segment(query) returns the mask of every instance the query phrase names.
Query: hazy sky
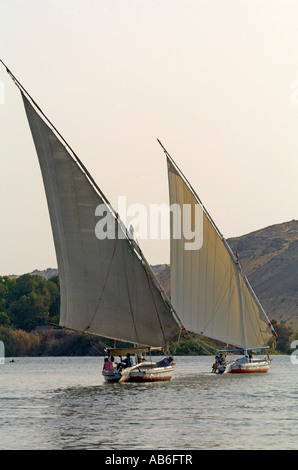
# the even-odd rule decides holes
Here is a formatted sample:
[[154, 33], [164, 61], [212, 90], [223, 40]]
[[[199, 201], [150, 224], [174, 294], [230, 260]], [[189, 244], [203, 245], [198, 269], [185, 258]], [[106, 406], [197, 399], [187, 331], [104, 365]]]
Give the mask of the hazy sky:
[[[77, 153], [107, 197], [117, 210], [117, 196], [127, 196], [127, 204], [168, 203], [168, 187], [165, 157], [156, 140], [160, 139], [189, 180], [225, 237], [239, 236], [264, 227], [298, 218], [298, 0], [4, 0], [0, 0], [0, 56]], [[57, 266], [41, 174], [19, 91], [7, 74], [4, 67], [0, 66], [0, 275], [23, 273]], [[153, 264], [169, 262], [169, 241], [149, 240], [140, 242], [148, 261]]]

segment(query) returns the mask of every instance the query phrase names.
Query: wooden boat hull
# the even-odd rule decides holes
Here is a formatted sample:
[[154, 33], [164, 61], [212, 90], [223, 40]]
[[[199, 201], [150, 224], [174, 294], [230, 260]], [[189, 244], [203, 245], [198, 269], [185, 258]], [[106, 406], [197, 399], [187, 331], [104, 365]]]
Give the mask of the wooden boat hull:
[[171, 380], [175, 367], [172, 365], [164, 367], [158, 367], [153, 362], [148, 364], [143, 364], [124, 369], [120, 372], [116, 370], [114, 371], [103, 371], [102, 373], [106, 382], [110, 383], [129, 382], [146, 382], [167, 381]]
[[121, 378], [121, 374], [116, 370], [112, 371], [107, 371], [103, 370], [102, 373], [103, 376], [106, 382], [112, 383], [116, 383], [119, 382], [120, 378]]
[[224, 373], [264, 373], [268, 372], [271, 362], [271, 360], [261, 360], [260, 361], [256, 360], [246, 363], [242, 363], [235, 361], [229, 364], [227, 364]]

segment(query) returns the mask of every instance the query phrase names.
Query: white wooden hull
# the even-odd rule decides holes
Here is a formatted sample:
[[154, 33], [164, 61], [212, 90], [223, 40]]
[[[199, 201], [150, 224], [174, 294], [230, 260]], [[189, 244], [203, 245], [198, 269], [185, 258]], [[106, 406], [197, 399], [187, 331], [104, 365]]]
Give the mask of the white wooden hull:
[[252, 360], [251, 362], [243, 363], [236, 361], [227, 364], [224, 373], [264, 373], [268, 372], [271, 363], [271, 359], [265, 359], [263, 360]]
[[106, 382], [113, 383], [119, 382], [120, 378], [121, 378], [121, 374], [117, 370], [111, 371], [107, 371], [103, 370], [102, 373], [103, 376]]
[[116, 370], [112, 371], [107, 371], [103, 370], [102, 373], [106, 382], [112, 383], [119, 382], [148, 382], [163, 381], [167, 381], [171, 380], [175, 367], [174, 365], [163, 367], [157, 367], [155, 363], [149, 363], [144, 363], [128, 368], [124, 369], [120, 372]]

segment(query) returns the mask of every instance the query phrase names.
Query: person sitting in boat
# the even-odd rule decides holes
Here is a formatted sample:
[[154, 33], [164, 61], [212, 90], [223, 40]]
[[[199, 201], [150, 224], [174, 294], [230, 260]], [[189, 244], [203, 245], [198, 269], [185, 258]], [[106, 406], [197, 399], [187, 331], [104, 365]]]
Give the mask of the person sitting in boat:
[[224, 365], [226, 361], [225, 362], [225, 357], [221, 354], [220, 355], [216, 355], [215, 357], [215, 361], [212, 367], [212, 372], [216, 372], [219, 366], [220, 366]]
[[133, 366], [133, 361], [130, 353], [127, 353], [126, 357], [122, 362], [122, 357], [120, 356], [119, 355], [120, 359], [121, 362], [117, 365], [117, 369], [131, 367]]
[[173, 358], [169, 356], [170, 357], [166, 357], [162, 359], [163, 360], [157, 362], [156, 365], [158, 367], [165, 367], [170, 366], [173, 361]]
[[218, 365], [222, 365], [225, 361], [225, 360], [222, 354], [220, 354], [218, 358]]
[[215, 361], [212, 366], [212, 372], [215, 373], [217, 369], [218, 365], [218, 360], [219, 356], [217, 354], [215, 357]]
[[249, 361], [249, 359], [247, 355], [244, 356], [236, 361], [237, 362], [242, 364], [250, 362]]
[[113, 363], [109, 358], [105, 358], [104, 361], [103, 369], [106, 371], [113, 371], [114, 369]]
[[220, 366], [224, 364], [225, 364], [225, 356], [224, 358], [222, 354], [218, 355], [220, 356], [215, 356], [217, 357], [216, 361], [218, 366]]

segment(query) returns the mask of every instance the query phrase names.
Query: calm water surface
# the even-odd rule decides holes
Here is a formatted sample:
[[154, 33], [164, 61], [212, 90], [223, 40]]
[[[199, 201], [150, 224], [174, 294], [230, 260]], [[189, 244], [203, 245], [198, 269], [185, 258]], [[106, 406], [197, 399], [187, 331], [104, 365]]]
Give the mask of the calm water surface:
[[15, 358], [15, 363], [10, 363], [8, 357], [5, 364], [0, 366], [0, 450], [18, 449], [22, 450], [33, 449], [113, 449], [117, 450], [130, 449], [186, 449], [298, 449], [298, 395], [297, 390], [298, 366], [291, 363], [289, 356], [275, 356], [268, 374], [220, 375], [210, 373], [213, 357], [176, 357], [176, 372], [169, 383], [137, 384], [105, 384], [101, 375], [103, 358], [94, 357], [32, 358]]

